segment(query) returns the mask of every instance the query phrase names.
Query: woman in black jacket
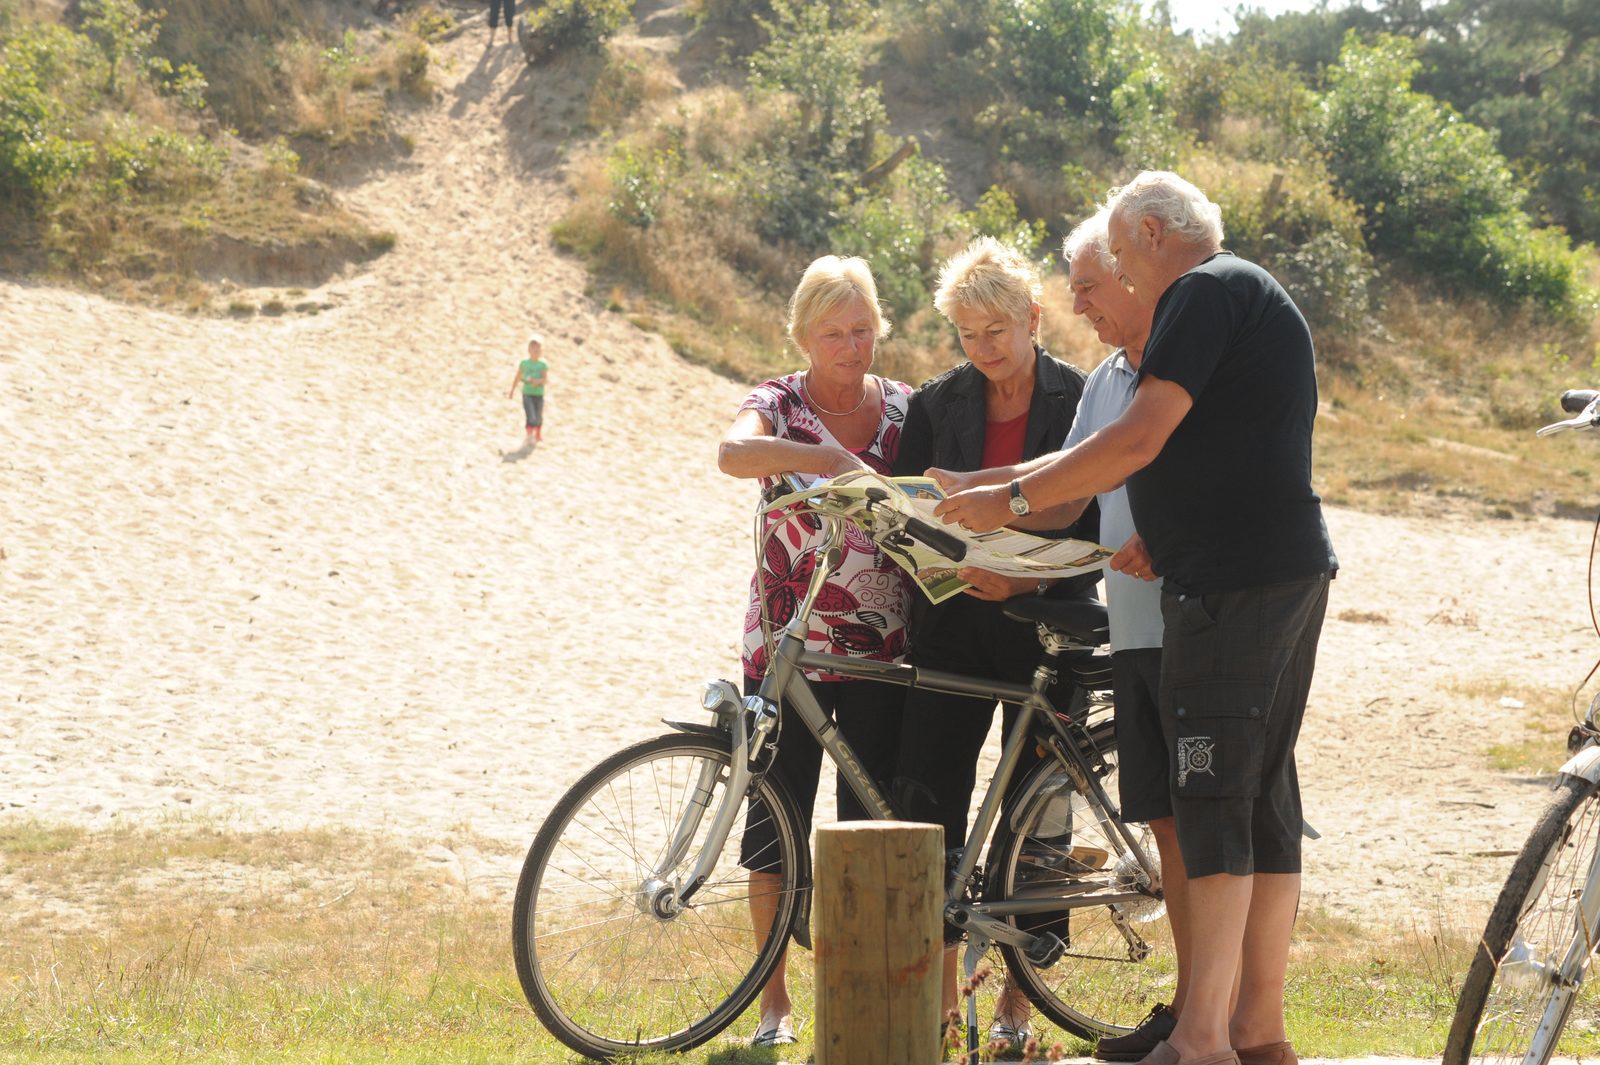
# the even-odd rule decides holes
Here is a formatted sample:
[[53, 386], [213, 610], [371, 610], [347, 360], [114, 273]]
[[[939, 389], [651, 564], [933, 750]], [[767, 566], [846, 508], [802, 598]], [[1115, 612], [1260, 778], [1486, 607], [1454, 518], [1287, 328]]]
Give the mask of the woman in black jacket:
[[[968, 362], [928, 381], [912, 396], [894, 470], [897, 475], [920, 475], [930, 467], [961, 472], [1014, 464], [1059, 449], [1072, 423], [1086, 381], [1083, 372], [1049, 355], [1035, 343], [1040, 319], [1040, 280], [1026, 258], [992, 238], [980, 238], [942, 267], [934, 305], [955, 327]], [[907, 661], [948, 671], [1028, 684], [1043, 652], [1032, 625], [1007, 619], [1000, 608], [1005, 599], [1025, 594], [1092, 598], [1096, 576], [1044, 583], [967, 568], [959, 574], [973, 585], [966, 593], [933, 606], [921, 601], [913, 617]], [[994, 705], [972, 697], [912, 689], [905, 705], [895, 784], [896, 798], [905, 817], [943, 825], [948, 850], [964, 844], [979, 754], [992, 722]], [[1020, 992], [1003, 989], [989, 1038], [1011, 1041], [1018, 1050], [1028, 1038], [1028, 1004]], [[1077, 538], [1095, 540], [1098, 516], [1091, 506], [1067, 532]], [[954, 1008], [955, 951], [946, 951], [944, 1009]], [[1019, 708], [1006, 705], [1002, 729], [1009, 735]]]

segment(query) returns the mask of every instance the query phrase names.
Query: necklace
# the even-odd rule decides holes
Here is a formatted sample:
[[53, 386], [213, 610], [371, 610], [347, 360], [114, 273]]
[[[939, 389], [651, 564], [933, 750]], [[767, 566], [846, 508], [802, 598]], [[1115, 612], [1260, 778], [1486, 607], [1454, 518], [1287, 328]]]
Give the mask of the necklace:
[[809, 369], [802, 375], [801, 389], [805, 396], [807, 403], [821, 414], [837, 417], [849, 416], [859, 410], [865, 403], [869, 392], [863, 379], [861, 399], [849, 410], [841, 412], [831, 411], [817, 403], [808, 389]]

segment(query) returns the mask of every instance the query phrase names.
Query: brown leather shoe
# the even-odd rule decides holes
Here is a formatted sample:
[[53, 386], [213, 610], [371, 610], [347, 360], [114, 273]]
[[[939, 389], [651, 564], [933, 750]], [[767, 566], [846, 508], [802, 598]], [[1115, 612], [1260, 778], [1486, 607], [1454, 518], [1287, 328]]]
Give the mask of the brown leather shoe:
[[1144, 1019], [1129, 1035], [1100, 1038], [1094, 1052], [1094, 1057], [1103, 1061], [1120, 1062], [1137, 1062], [1149, 1055], [1159, 1043], [1172, 1033], [1177, 1019], [1167, 1004], [1158, 1002]]
[[1180, 1057], [1176, 1049], [1162, 1039], [1145, 1057], [1140, 1060], [1139, 1065], [1178, 1065]]
[[1298, 1058], [1294, 1049], [1288, 1040], [1254, 1047], [1238, 1049], [1236, 1053], [1242, 1065], [1298, 1065]]

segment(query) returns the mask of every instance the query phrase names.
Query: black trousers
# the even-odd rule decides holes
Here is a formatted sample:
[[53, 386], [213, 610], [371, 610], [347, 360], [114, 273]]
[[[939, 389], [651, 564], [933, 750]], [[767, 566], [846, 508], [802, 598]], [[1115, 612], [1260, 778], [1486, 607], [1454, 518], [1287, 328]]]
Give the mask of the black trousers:
[[[942, 825], [947, 851], [964, 845], [975, 782], [977, 760], [993, 719], [995, 702], [913, 688], [906, 697], [895, 775], [894, 797], [903, 817]], [[1033, 624], [1006, 619], [1000, 605], [964, 595], [948, 601], [916, 630], [908, 662], [931, 669], [1028, 685], [1044, 653]], [[1004, 704], [1002, 735], [1009, 738], [1021, 710], [1017, 704]], [[1071, 681], [1059, 679], [1049, 695], [1058, 707], [1065, 706]], [[1013, 788], [1039, 757], [1029, 746], [1012, 781]]]
[[492, 30], [498, 27], [500, 13], [503, 7], [506, 27], [510, 28], [514, 27], [515, 12], [515, 0], [490, 0], [489, 22]]

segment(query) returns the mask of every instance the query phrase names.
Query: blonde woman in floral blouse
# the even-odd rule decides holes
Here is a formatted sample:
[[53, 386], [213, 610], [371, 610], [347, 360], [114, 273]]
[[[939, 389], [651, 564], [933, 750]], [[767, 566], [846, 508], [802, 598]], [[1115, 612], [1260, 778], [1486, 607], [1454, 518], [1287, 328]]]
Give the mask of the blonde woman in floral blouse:
[[[788, 336], [805, 357], [806, 368], [761, 384], [745, 399], [719, 447], [718, 468], [731, 476], [761, 479], [764, 491], [777, 485], [777, 476], [787, 472], [829, 476], [863, 468], [888, 475], [894, 466], [911, 387], [870, 373], [876, 344], [890, 329], [879, 307], [875, 284], [865, 260], [825, 255], [809, 265], [789, 303]], [[902, 571], [857, 530], [850, 530], [841, 567], [829, 580], [819, 598], [807, 649], [897, 663], [903, 656], [910, 587]], [[743, 661], [746, 691], [753, 694], [766, 668], [767, 642], [762, 618], [774, 633], [790, 620], [810, 578], [811, 554], [821, 535], [814, 523], [775, 514], [763, 526], [763, 564], [753, 578], [744, 628]], [[901, 690], [876, 682], [808, 673], [820, 701], [874, 778], [885, 782], [892, 773], [899, 738]], [[783, 781], [809, 821], [821, 764], [821, 749], [804, 727], [784, 729], [771, 772]], [[751, 909], [759, 936], [772, 923], [779, 875], [761, 870], [761, 813], [751, 809], [740, 861], [750, 872]], [[761, 995], [761, 1016], [752, 1044], [772, 1047], [796, 1042], [784, 967], [782, 961]], [[859, 819], [869, 816], [842, 780], [838, 786], [838, 818]]]

